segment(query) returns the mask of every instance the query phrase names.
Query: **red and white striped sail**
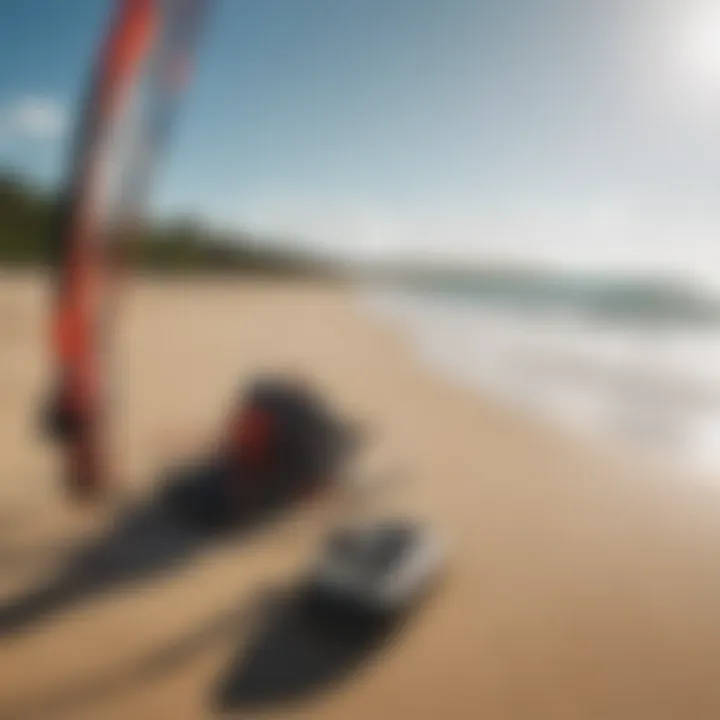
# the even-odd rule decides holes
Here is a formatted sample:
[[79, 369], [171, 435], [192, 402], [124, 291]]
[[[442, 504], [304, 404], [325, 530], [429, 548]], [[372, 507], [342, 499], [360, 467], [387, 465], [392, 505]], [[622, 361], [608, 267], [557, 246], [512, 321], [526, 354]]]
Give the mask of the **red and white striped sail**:
[[118, 0], [101, 48], [74, 139], [67, 180], [61, 198], [59, 220], [53, 240], [57, 285], [52, 316], [52, 350], [57, 371], [56, 399], [52, 409], [53, 429], [65, 452], [65, 484], [75, 496], [94, 497], [105, 489], [111, 476], [107, 444], [107, 366], [104, 362], [113, 282], [121, 254], [117, 249], [128, 229], [137, 225], [147, 196], [154, 159], [164, 144], [194, 50], [201, 21], [210, 0]]

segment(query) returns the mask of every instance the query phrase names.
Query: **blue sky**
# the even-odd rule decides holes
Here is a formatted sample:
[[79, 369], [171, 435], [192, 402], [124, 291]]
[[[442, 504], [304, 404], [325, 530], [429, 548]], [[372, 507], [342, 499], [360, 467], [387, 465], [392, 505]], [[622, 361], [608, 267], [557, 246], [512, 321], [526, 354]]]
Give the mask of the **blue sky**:
[[[519, 257], [565, 264], [624, 266], [653, 264], [699, 274], [720, 258], [715, 239], [720, 228], [720, 124], [720, 10], [708, 0], [394, 0], [217, 0], [167, 158], [159, 173], [152, 203], [162, 213], [192, 209], [221, 224], [300, 236], [307, 241], [355, 254], [432, 254], [466, 258]], [[0, 4], [0, 164], [16, 166], [49, 182], [58, 175], [65, 138], [109, 7], [99, 0], [3, 0]]]

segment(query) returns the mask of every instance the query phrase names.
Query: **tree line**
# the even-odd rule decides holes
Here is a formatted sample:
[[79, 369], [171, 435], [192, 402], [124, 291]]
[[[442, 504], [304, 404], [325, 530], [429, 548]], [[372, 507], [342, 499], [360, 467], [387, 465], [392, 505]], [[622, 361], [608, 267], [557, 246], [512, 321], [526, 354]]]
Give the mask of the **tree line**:
[[[192, 219], [176, 219], [172, 221], [145, 223], [139, 231], [131, 234], [128, 240], [128, 260], [137, 268], [161, 272], [201, 272], [335, 277], [338, 268], [330, 261], [243, 233], [223, 233], [215, 231]], [[52, 193], [41, 189], [17, 175], [0, 174], [0, 264], [20, 266], [50, 266], [55, 259], [53, 251], [61, 206], [59, 198]]]

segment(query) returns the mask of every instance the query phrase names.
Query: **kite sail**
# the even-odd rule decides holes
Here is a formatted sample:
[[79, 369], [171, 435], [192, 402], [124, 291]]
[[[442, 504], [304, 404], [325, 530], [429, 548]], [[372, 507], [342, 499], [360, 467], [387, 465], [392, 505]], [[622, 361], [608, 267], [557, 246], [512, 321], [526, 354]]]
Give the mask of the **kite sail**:
[[123, 246], [140, 221], [150, 187], [152, 171], [169, 135], [179, 97], [187, 82], [200, 31], [212, 0], [118, 0], [94, 69], [74, 139], [66, 181], [61, 194], [58, 221], [52, 240], [56, 285], [53, 299], [51, 348], [57, 375], [50, 411], [50, 429], [63, 450], [65, 486], [74, 497], [86, 499], [100, 496], [112, 480], [108, 435], [108, 348]]

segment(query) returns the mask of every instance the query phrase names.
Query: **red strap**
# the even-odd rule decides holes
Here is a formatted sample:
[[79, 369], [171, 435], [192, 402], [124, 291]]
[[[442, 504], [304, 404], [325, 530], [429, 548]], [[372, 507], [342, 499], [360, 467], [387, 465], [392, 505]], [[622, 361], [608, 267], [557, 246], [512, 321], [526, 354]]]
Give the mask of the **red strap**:
[[232, 450], [234, 454], [238, 455], [245, 461], [257, 466], [261, 464], [267, 459], [273, 432], [273, 418], [271, 413], [259, 408], [250, 408], [241, 417], [233, 434], [232, 440], [235, 446]]

